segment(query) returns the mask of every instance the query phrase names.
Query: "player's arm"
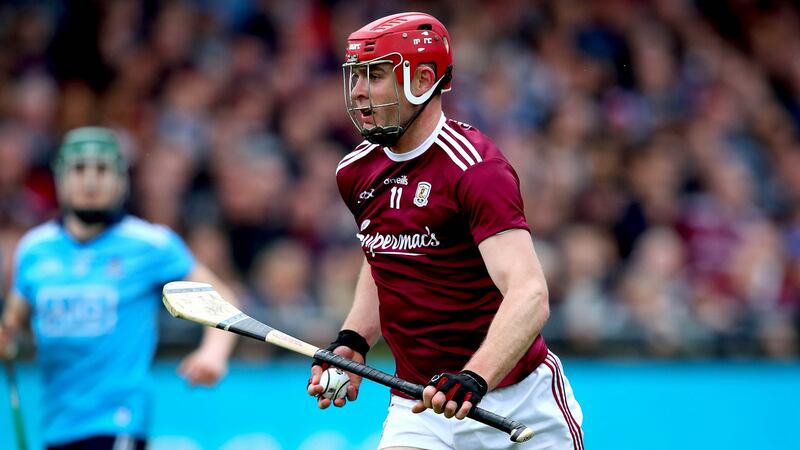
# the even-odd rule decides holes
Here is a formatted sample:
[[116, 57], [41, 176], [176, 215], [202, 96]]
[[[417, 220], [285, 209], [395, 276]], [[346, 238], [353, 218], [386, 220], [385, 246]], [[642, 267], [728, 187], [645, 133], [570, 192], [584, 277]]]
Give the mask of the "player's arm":
[[[479, 249], [491, 278], [503, 295], [503, 300], [493, 320], [483, 343], [457, 376], [464, 377], [464, 372], [476, 374], [486, 382], [482, 389], [484, 393], [493, 388], [508, 374], [529, 348], [549, 317], [549, 305], [547, 288], [543, 272], [528, 231], [523, 229], [515, 229], [487, 238], [479, 244]], [[419, 413], [427, 407], [448, 417], [464, 418], [473, 405], [466, 400], [456, 412], [457, 402], [447, 400], [444, 391], [446, 386], [438, 390], [433, 386], [427, 386], [423, 394], [423, 400], [412, 409]], [[450, 380], [451, 385], [454, 381], [463, 384], [476, 381], [468, 375], [465, 379]], [[481, 384], [476, 382], [475, 389]]]
[[370, 346], [374, 345], [380, 337], [380, 323], [378, 305], [378, 294], [376, 285], [372, 275], [370, 266], [365, 257], [362, 264], [355, 290], [354, 301], [350, 311], [343, 324], [342, 329], [348, 329], [356, 331], [366, 339]]
[[[236, 335], [205, 326], [201, 342], [198, 348], [184, 359], [179, 367], [179, 371], [191, 384], [213, 385], [223, 377], [227, 371], [227, 362], [236, 342]], [[205, 265], [197, 263], [192, 271], [185, 277], [186, 281], [202, 282], [211, 284], [221, 296], [238, 308], [239, 303], [232, 289], [221, 280], [209, 269]]]
[[20, 330], [25, 327], [28, 322], [30, 315], [30, 306], [17, 292], [12, 290], [7, 297], [3, 310], [2, 321], [0, 328], [0, 357], [12, 357], [13, 355], [8, 353], [16, 340]]
[[[368, 263], [365, 258], [361, 268], [356, 285], [353, 304], [343, 324], [342, 329], [354, 332], [364, 338], [368, 347], [374, 345], [380, 337], [380, 322], [378, 308], [378, 299], [377, 288]], [[309, 381], [308, 391], [309, 395], [317, 396], [325, 389], [318, 383], [323, 369], [318, 365], [313, 365], [311, 377]], [[363, 355], [346, 345], [336, 346], [333, 352], [362, 363], [364, 362]], [[361, 382], [361, 377], [350, 374], [351, 381], [348, 387], [347, 399], [356, 400]], [[330, 399], [319, 398], [318, 406], [323, 409], [331, 405]], [[344, 399], [338, 399], [333, 403], [337, 406], [342, 406], [346, 403]]]
[[481, 375], [486, 381], [489, 389], [493, 389], [513, 368], [529, 348], [542, 329], [549, 316], [549, 304], [547, 286], [542, 268], [534, 249], [531, 236], [527, 230], [516, 229], [487, 238], [478, 246], [491, 278], [503, 295], [503, 300], [491, 324], [484, 342], [465, 367]]

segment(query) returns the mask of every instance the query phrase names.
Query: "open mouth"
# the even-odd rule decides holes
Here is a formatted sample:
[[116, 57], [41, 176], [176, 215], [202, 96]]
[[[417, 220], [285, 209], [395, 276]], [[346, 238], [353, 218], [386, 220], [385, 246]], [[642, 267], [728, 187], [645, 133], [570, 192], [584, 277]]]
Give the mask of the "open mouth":
[[370, 107], [365, 109], [359, 110], [359, 116], [358, 116], [362, 124], [367, 125], [373, 125], [374, 123], [373, 111]]

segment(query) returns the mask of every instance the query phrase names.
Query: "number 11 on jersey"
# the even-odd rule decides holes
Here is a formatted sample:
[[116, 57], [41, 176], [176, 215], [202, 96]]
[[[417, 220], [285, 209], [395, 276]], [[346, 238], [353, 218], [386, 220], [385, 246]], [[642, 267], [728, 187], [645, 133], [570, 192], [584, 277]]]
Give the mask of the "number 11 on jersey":
[[391, 189], [390, 208], [399, 209], [400, 207], [400, 201], [402, 194], [403, 188], [401, 187], [393, 186]]

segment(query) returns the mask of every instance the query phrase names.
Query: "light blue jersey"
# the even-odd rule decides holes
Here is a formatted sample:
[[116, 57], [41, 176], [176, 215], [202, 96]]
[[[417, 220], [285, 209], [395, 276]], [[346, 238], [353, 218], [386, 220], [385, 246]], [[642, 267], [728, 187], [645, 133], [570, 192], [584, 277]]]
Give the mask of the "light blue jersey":
[[157, 321], [162, 286], [167, 282], [185, 278], [194, 267], [194, 259], [181, 239], [166, 227], [154, 225], [128, 215], [89, 242], [79, 243], [70, 236], [59, 222], [48, 222], [28, 232], [17, 249], [14, 288], [32, 307], [31, 321], [43, 380], [43, 416], [45, 440], [49, 445], [63, 443], [99, 434], [127, 434], [144, 437], [148, 430], [152, 402], [149, 369], [157, 341]]

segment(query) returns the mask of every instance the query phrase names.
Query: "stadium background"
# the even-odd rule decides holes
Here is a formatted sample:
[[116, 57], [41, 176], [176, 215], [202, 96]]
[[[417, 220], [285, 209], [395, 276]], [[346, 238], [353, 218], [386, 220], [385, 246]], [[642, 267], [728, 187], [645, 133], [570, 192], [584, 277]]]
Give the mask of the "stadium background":
[[[736, 0], [470, 1], [411, 2], [401, 1], [19, 1], [0, 4], [0, 239], [7, 282], [11, 255], [20, 234], [57, 213], [49, 164], [63, 131], [86, 124], [105, 124], [119, 131], [132, 166], [131, 211], [180, 231], [200, 259], [237, 288], [250, 315], [315, 344], [328, 343], [346, 313], [361, 256], [354, 237], [355, 225], [338, 197], [333, 175], [337, 161], [359, 140], [343, 108], [340, 62], [345, 35], [376, 17], [403, 10], [422, 10], [438, 16], [450, 30], [455, 53], [454, 90], [444, 96], [446, 115], [475, 125], [495, 140], [520, 173], [527, 214], [551, 289], [552, 318], [543, 332], [550, 346], [567, 360], [567, 370], [587, 414], [586, 440], [590, 448], [778, 448], [796, 444], [786, 430], [800, 424], [795, 405], [800, 395], [800, 140], [800, 8], [795, 1]], [[354, 440], [340, 448], [369, 447], [369, 435], [379, 431], [387, 394], [377, 387], [345, 411], [325, 415], [290, 391], [302, 393], [306, 364], [267, 346], [241, 341], [230, 378], [216, 392], [183, 388], [170, 370], [175, 358], [198, 339], [198, 328], [164, 317], [160, 351], [158, 436], [188, 436], [201, 448], [215, 448], [265, 421], [276, 421], [274, 440], [285, 450], [302, 444], [286, 430], [312, 435], [319, 422], [333, 416], [328, 428]], [[36, 440], [36, 376], [30, 343], [23, 348], [22, 384], [29, 432]], [[10, 449], [10, 419], [6, 408], [0, 408], [0, 446]], [[365, 430], [347, 431], [346, 420], [366, 420]], [[370, 359], [388, 370], [385, 349]], [[225, 406], [229, 398], [239, 399], [241, 410]], [[231, 422], [218, 428], [210, 417]]]

